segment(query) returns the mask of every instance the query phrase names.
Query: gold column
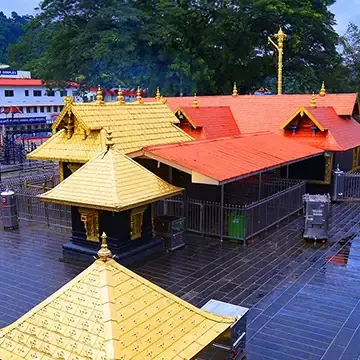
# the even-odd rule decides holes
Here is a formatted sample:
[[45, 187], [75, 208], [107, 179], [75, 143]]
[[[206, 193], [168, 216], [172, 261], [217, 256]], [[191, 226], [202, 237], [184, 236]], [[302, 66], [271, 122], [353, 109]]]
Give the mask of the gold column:
[[59, 162], [59, 182], [62, 182], [64, 179], [64, 164], [63, 162]]
[[276, 37], [278, 41], [277, 45], [269, 36], [268, 39], [269, 43], [270, 43], [277, 49], [278, 53], [278, 84], [277, 88], [278, 92], [278, 96], [282, 94], [282, 87], [283, 81], [282, 77], [283, 65], [283, 47], [284, 41], [287, 37], [287, 35], [283, 32], [281, 26], [280, 29], [278, 33], [274, 35], [275, 39]]
[[326, 184], [330, 184], [331, 182], [332, 167], [333, 161], [333, 153], [327, 153], [329, 152], [325, 153], [325, 170], [324, 183]]
[[353, 156], [352, 169], [356, 169], [359, 165], [359, 147], [353, 149]]

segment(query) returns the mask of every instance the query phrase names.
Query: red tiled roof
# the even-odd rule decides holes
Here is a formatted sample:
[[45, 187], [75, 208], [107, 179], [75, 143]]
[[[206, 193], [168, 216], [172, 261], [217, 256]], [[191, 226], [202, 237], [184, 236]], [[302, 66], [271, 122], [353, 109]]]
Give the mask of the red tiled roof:
[[[360, 124], [351, 117], [343, 118], [337, 115], [333, 107], [327, 107], [323, 106], [314, 108], [307, 106], [302, 108], [304, 109], [324, 128], [324, 132], [318, 131], [315, 135], [311, 133], [305, 133], [300, 131], [293, 134], [285, 131], [285, 135], [294, 140], [329, 151], [345, 151], [351, 149], [360, 145]], [[301, 107], [297, 112], [298, 113], [301, 111]]]
[[[238, 128], [229, 106], [223, 106], [215, 107], [209, 106], [200, 108], [192, 107], [182, 107], [177, 110], [180, 110], [195, 128], [202, 128], [201, 131], [202, 139], [211, 139], [225, 137], [236, 136], [241, 134]], [[191, 132], [188, 133], [191, 135]]]
[[[230, 95], [220, 96], [197, 96], [200, 110], [204, 106], [229, 106], [242, 134], [259, 132], [264, 131], [270, 131], [278, 133], [281, 126], [296, 110], [303, 106], [307, 106], [311, 99], [311, 95], [307, 94], [291, 95], [268, 95], [264, 96], [252, 95], [240, 95], [234, 98]], [[348, 94], [327, 94], [323, 97], [316, 95], [317, 106], [332, 106], [338, 115], [343, 115], [348, 116], [353, 114], [354, 107], [357, 103], [357, 93], [350, 93]], [[185, 107], [192, 106], [193, 97], [168, 97], [167, 103], [173, 112], [180, 107]], [[154, 101], [154, 99], [148, 98], [143, 101]]]
[[270, 133], [260, 134], [217, 139], [148, 147], [144, 149], [144, 154], [149, 157], [179, 169], [185, 169], [192, 174], [195, 172], [206, 176], [221, 183], [231, 181], [241, 177], [246, 177], [260, 172], [321, 154], [323, 151], [308, 145], [297, 143], [282, 136]]

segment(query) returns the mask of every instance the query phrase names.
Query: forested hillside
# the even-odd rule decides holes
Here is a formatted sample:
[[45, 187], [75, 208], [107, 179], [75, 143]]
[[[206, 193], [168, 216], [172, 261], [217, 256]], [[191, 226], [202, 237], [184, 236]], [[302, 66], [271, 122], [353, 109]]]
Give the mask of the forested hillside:
[[20, 16], [14, 11], [9, 18], [5, 16], [3, 12], [0, 11], [0, 63], [5, 63], [8, 61], [7, 56], [7, 49], [10, 44], [14, 44], [18, 41], [20, 37], [24, 32], [24, 25], [30, 21], [31, 17], [29, 16]]

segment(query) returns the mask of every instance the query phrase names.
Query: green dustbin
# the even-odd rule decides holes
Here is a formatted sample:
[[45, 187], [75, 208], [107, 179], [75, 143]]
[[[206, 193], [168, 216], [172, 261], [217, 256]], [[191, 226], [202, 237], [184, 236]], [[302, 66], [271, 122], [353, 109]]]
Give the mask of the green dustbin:
[[243, 238], [244, 240], [245, 234], [245, 216], [243, 215], [234, 214], [230, 214], [228, 220], [228, 234], [229, 236], [231, 241], [242, 241]]

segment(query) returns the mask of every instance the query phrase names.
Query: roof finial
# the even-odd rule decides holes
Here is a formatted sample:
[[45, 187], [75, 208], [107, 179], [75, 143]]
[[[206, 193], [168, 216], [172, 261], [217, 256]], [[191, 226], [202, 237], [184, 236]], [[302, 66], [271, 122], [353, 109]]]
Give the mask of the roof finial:
[[141, 95], [140, 87], [138, 86], [136, 97], [136, 102], [140, 104], [141, 103], [143, 103]]
[[112, 136], [112, 132], [110, 128], [106, 131], [106, 141], [105, 143], [108, 149], [112, 147], [114, 144], [113, 138]]
[[193, 107], [199, 107], [199, 104], [197, 98], [196, 93], [194, 94], [193, 103]]
[[238, 90], [237, 89], [236, 82], [234, 82], [233, 90], [232, 95], [234, 97], [238, 96]]
[[74, 97], [70, 96], [65, 96], [63, 99], [64, 103], [67, 104], [72, 104], [74, 101]]
[[117, 102], [121, 104], [125, 104], [124, 98], [122, 92], [120, 85], [119, 86], [118, 91]]
[[324, 81], [323, 80], [322, 85], [319, 95], [322, 97], [324, 97], [326, 94], [326, 90]]
[[112, 258], [112, 254], [107, 245], [107, 236], [105, 232], [103, 232], [103, 234], [101, 236], [102, 242], [100, 250], [97, 253], [99, 259], [105, 262]]
[[310, 107], [315, 108], [317, 107], [316, 99], [315, 95], [314, 91], [310, 102]]
[[158, 86], [157, 89], [155, 98], [156, 102], [160, 102], [161, 100], [161, 96], [160, 91]]
[[102, 104], [104, 104], [102, 92], [100, 85], [98, 87], [96, 99], [97, 103]]

